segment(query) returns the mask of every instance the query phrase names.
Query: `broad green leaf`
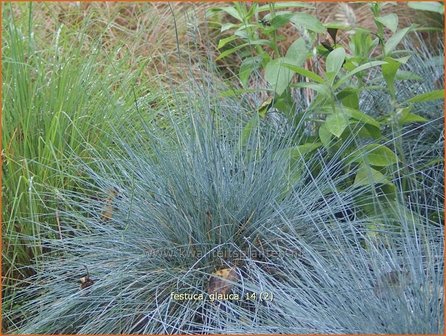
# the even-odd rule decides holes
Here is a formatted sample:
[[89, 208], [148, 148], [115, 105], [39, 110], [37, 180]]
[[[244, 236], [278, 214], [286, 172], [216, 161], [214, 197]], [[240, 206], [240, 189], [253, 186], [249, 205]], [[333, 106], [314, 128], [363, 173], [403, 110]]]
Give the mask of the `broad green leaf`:
[[397, 74], [396, 72], [395, 80], [408, 80], [423, 81], [424, 79], [416, 73], [409, 71], [398, 69]]
[[239, 38], [237, 37], [239, 36], [232, 35], [231, 36], [221, 39], [218, 44], [217, 48], [220, 49], [226, 45], [227, 44]]
[[[409, 107], [401, 108], [397, 109], [396, 114], [397, 119], [399, 120], [405, 118], [410, 112], [411, 111], [413, 106], [411, 105], [407, 106]], [[386, 118], [386, 121], [390, 121], [395, 118], [394, 117], [393, 115]]]
[[291, 147], [280, 150], [279, 152], [288, 156], [291, 161], [293, 163], [301, 159], [306, 154], [308, 154], [312, 152], [321, 146], [321, 143], [306, 143], [304, 144]]
[[345, 60], [345, 56], [346, 56], [344, 48], [340, 47], [329, 53], [326, 60], [326, 75], [329, 80], [330, 84], [331, 85], [332, 85], [335, 77], [336, 77], [340, 70]]
[[384, 61], [372, 61], [357, 67], [351, 71], [341, 78], [335, 83], [334, 88], [335, 89], [341, 86], [347, 79], [360, 72], [376, 66], [382, 65], [387, 63]]
[[417, 95], [413, 97], [408, 100], [409, 103], [416, 103], [430, 101], [441, 99], [444, 99], [444, 90], [434, 90], [429, 92]]
[[236, 52], [242, 48], [243, 48], [250, 44], [249, 43], [245, 43], [245, 44], [240, 45], [230, 49], [226, 50], [219, 55], [216, 59], [216, 61], [220, 60]]
[[330, 133], [339, 138], [349, 123], [349, 118], [344, 113], [340, 112], [337, 112], [332, 114], [327, 117], [324, 125]]
[[392, 96], [395, 95], [395, 77], [398, 70], [401, 65], [401, 63], [390, 57], [386, 57], [385, 59], [387, 63], [383, 64], [382, 66], [382, 70], [383, 76], [386, 82], [389, 91]]
[[283, 13], [285, 14], [276, 15], [271, 19], [270, 23], [271, 27], [269, 28], [277, 29], [289, 23], [290, 21], [290, 19], [293, 15], [293, 13]]
[[351, 27], [343, 23], [337, 22], [329, 22], [322, 24], [327, 28], [332, 28], [340, 30], [344, 30], [351, 29]]
[[330, 145], [331, 140], [332, 136], [325, 125], [326, 124], [324, 124], [319, 127], [319, 132], [318, 130], [319, 137], [324, 147], [328, 148]]
[[346, 112], [347, 113], [351, 116], [350, 117], [356, 120], [373, 126], [379, 129], [380, 127], [380, 123], [372, 117], [358, 110], [354, 109], [347, 109]]
[[[354, 130], [358, 129], [358, 137], [364, 138], [380, 139], [382, 135], [381, 132], [380, 128], [373, 126], [369, 124], [365, 124], [361, 122], [360, 121], [356, 121], [354, 119], [350, 120], [350, 125], [352, 125]], [[364, 127], [357, 128], [353, 125], [357, 124], [361, 124], [362, 123]]]
[[220, 31], [223, 32], [224, 32], [231, 29], [239, 27], [239, 25], [237, 24], [230, 23], [226, 23], [222, 25]]
[[253, 3], [250, 7], [248, 11], [244, 16], [246, 21], [250, 21], [254, 16], [257, 11], [258, 5], [259, 4]]
[[409, 26], [396, 32], [394, 35], [389, 38], [385, 44], [384, 49], [384, 51], [385, 55], [389, 55], [397, 46], [400, 43], [407, 33], [413, 29], [413, 26]]
[[408, 124], [416, 122], [425, 122], [429, 121], [425, 118], [419, 115], [411, 113], [412, 105], [409, 106], [404, 108], [402, 108], [397, 110], [397, 115], [399, 124], [401, 125]]
[[292, 84], [291, 87], [300, 88], [308, 88], [313, 90], [324, 96], [328, 96], [330, 95], [330, 91], [328, 87], [326, 85], [322, 84], [310, 83], [302, 82], [300, 83]]
[[381, 23], [388, 28], [394, 33], [396, 32], [398, 25], [398, 17], [396, 14], [392, 13], [384, 16], [381, 16], [375, 19], [377, 21]]
[[291, 154], [296, 153], [298, 153], [298, 155], [302, 155], [307, 154], [312, 152], [321, 146], [321, 144], [319, 143], [307, 143], [305, 144], [296, 146], [291, 148]]
[[244, 29], [239, 29], [234, 32], [233, 34], [238, 37], [244, 41], [250, 42], [250, 39], [247, 30], [243, 28]]
[[283, 63], [291, 64], [298, 67], [302, 66], [306, 59], [308, 51], [305, 42], [303, 38], [299, 38], [291, 44], [287, 51], [285, 58], [288, 61]]
[[270, 13], [266, 14], [263, 18], [269, 21], [272, 21], [274, 17], [278, 16], [287, 15], [291, 15], [290, 18], [293, 14], [293, 12], [288, 10], [284, 10], [286, 11], [275, 11], [274, 13]]
[[273, 104], [273, 98], [271, 97], [267, 99], [266, 99], [259, 107], [257, 110], [258, 113], [262, 119], [265, 118], [266, 115], [269, 110]]
[[371, 37], [371, 33], [368, 29], [357, 28], [351, 38], [350, 46], [352, 51], [353, 55], [365, 58], [369, 56], [370, 51], [373, 47], [373, 42]]
[[347, 107], [352, 109], [359, 110], [359, 102], [358, 89], [350, 87], [347, 87], [338, 93], [336, 96], [342, 103], [343, 106]]
[[353, 158], [353, 161], [358, 162], [364, 162], [369, 165], [381, 167], [391, 166], [399, 161], [397, 156], [392, 150], [387, 147], [383, 145], [375, 144], [369, 144], [362, 148], [357, 150]]
[[[278, 2], [274, 3], [274, 8], [275, 10], [291, 8], [314, 8], [314, 6], [303, 2]], [[270, 11], [271, 9], [270, 5], [263, 5], [258, 7], [257, 12]]]
[[313, 31], [317, 33], [323, 33], [327, 30], [324, 26], [316, 17], [309, 14], [303, 12], [299, 12], [291, 17], [290, 21], [297, 26], [301, 26], [311, 31]]
[[407, 55], [402, 57], [396, 58], [393, 59], [400, 63], [402, 64], [406, 64], [409, 60], [411, 57], [411, 55]]
[[366, 164], [362, 163], [359, 168], [356, 175], [354, 183], [354, 186], [365, 186], [377, 184], [390, 184], [391, 182], [380, 172], [374, 169]]
[[247, 31], [247, 30], [242, 29], [238, 29], [238, 30], [234, 32], [234, 35], [238, 37], [244, 41], [247, 41], [247, 44], [254, 45], [265, 45], [269, 46], [271, 45], [271, 41], [270, 40], [262, 39], [252, 39], [249, 35]]
[[237, 25], [240, 27], [235, 31], [237, 32], [241, 32], [242, 30], [245, 34], [248, 28], [254, 28], [254, 29], [258, 28], [258, 25], [257, 24], [253, 24], [245, 23], [246, 24], [241, 24]]
[[272, 89], [274, 89], [277, 95], [281, 95], [289, 86], [293, 75], [293, 72], [289, 69], [280, 65], [283, 63], [289, 63], [290, 61], [284, 58], [279, 58], [274, 60], [273, 60], [268, 63], [265, 68], [265, 79], [268, 83]]
[[258, 40], [253, 40], [248, 43], [251, 45], [263, 45], [270, 46], [271, 42], [272, 41], [264, 39], [260, 39]]
[[408, 113], [408, 114], [399, 120], [399, 121], [401, 125], [413, 123], [418, 122], [426, 122], [429, 120], [419, 115], [411, 113]]
[[282, 64], [282, 66], [284, 66], [288, 68], [294, 72], [298, 74], [313, 80], [314, 81], [320, 84], [322, 84], [324, 83], [324, 79], [315, 73], [304, 68], [300, 67], [290, 64]]
[[224, 7], [220, 9], [224, 11], [226, 11], [225, 12], [239, 21], [242, 22], [243, 20], [238, 11], [233, 7]]
[[432, 2], [428, 1], [424, 2], [414, 2], [410, 1], [406, 4], [408, 4], [408, 6], [414, 9], [419, 10], [435, 12], [440, 14], [444, 14], [444, 4], [440, 2]]

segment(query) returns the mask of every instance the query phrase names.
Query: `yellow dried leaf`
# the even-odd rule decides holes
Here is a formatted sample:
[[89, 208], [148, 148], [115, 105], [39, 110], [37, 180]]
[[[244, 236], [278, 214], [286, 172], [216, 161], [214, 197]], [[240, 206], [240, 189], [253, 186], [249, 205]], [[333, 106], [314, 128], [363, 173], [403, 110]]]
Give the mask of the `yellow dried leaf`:
[[239, 280], [239, 276], [236, 267], [227, 268], [218, 270], [212, 274], [209, 281], [208, 290], [208, 294], [221, 294], [225, 295], [232, 289], [233, 283]]

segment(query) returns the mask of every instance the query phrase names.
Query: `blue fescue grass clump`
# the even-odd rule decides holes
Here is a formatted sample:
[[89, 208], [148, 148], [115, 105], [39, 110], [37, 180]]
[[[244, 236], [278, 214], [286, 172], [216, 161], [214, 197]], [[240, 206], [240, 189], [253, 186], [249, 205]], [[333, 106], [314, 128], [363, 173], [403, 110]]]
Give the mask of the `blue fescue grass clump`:
[[[261, 123], [247, 132], [245, 115], [250, 114], [237, 99], [217, 100], [201, 92], [182, 105], [165, 114], [168, 134], [150, 122], [141, 122], [143, 131], [125, 133], [118, 127], [113, 135], [115, 147], [106, 152], [91, 151], [91, 161], [81, 160], [77, 166], [77, 190], [52, 190], [47, 194], [54, 196], [59, 206], [53, 211], [59, 225], [57, 229], [39, 223], [48, 233], [41, 243], [46, 253], [35, 267], [35, 275], [27, 280], [28, 285], [14, 297], [22, 305], [5, 313], [5, 318], [14, 321], [18, 333], [136, 333], [140, 334], [177, 333], [437, 333], [443, 332], [443, 232], [439, 215], [435, 220], [423, 215], [425, 207], [432, 207], [424, 197], [425, 185], [420, 184], [414, 192], [419, 197], [406, 200], [402, 197], [391, 218], [361, 216], [355, 212], [354, 199], [373, 192], [370, 187], [343, 187], [350, 174], [342, 171], [343, 163], [325, 160], [322, 151], [290, 161], [287, 150], [295, 134]], [[208, 295], [211, 276], [216, 270], [234, 268], [237, 277], [225, 282], [229, 293], [239, 296], [239, 300], [211, 301]], [[197, 295], [191, 300], [175, 299], [174, 293]], [[79, 279], [87, 277], [92, 283], [88, 286], [80, 286]], [[379, 208], [380, 199], [372, 197], [366, 201]], [[435, 208], [439, 214], [444, 208], [438, 203]], [[30, 246], [36, 242], [28, 236]]]
[[[204, 75], [201, 80], [176, 88], [172, 104], [154, 105], [138, 99], [131, 115], [142, 114], [142, 119], [134, 118], [115, 126], [107, 141], [110, 145], [107, 151], [89, 148], [66, 174], [77, 188], [53, 189], [35, 196], [40, 199], [51, 199], [56, 206], [38, 222], [32, 222], [43, 234], [38, 237], [24, 235], [21, 240], [46, 252], [35, 264], [32, 277], [27, 278], [14, 294], [16, 305], [4, 312], [4, 317], [17, 333], [145, 334], [178, 333], [443, 333], [444, 306], [443, 271], [443, 142], [440, 104], [416, 106], [431, 121], [398, 130], [386, 129], [387, 145], [402, 145], [404, 155], [391, 174], [396, 188], [396, 201], [388, 202], [378, 186], [351, 186], [355, 172], [346, 170], [343, 159], [348, 142], [327, 160], [324, 148], [307, 155], [288, 155], [304, 125], [300, 124], [296, 129], [252, 117], [254, 111], [243, 100], [218, 97], [222, 87]], [[208, 294], [213, 272], [232, 268], [237, 276], [225, 282], [228, 294], [238, 295], [239, 300], [211, 301]], [[438, 76], [437, 67], [416, 67], [427, 59], [406, 65], [426, 79]], [[416, 86], [401, 86], [399, 93], [404, 99], [429, 89], [416, 82]], [[364, 96], [362, 102], [370, 114], [375, 115], [380, 111]], [[358, 201], [375, 209], [372, 216], [358, 206]], [[175, 294], [196, 295], [191, 300], [175, 298]], [[382, 104], [386, 97], [377, 97]]]
[[[22, 332], [101, 333], [141, 333], [184, 332], [202, 329], [205, 323], [207, 301], [172, 302], [171, 292], [205, 293], [210, 274], [219, 268], [242, 263], [231, 256], [222, 258], [220, 253], [246, 255], [248, 246], [266, 226], [273, 227], [272, 216], [276, 211], [273, 205], [282, 197], [287, 183], [286, 172], [286, 157], [277, 153], [286, 143], [272, 132], [261, 134], [255, 130], [245, 137], [246, 144], [240, 142], [242, 120], [219, 120], [219, 124], [206, 113], [205, 120], [191, 116], [183, 129], [172, 123], [172, 136], [167, 139], [158, 137], [156, 128], [146, 124], [146, 133], [136, 135], [130, 143], [114, 138], [119, 149], [106, 153], [92, 153], [93, 161], [79, 165], [79, 174], [87, 178], [78, 182], [81, 190], [54, 192], [61, 205], [55, 211], [59, 225], [53, 236], [43, 240], [43, 246], [49, 252], [44, 263], [36, 267], [36, 275], [23, 294], [30, 299], [20, 310], [20, 318], [25, 321], [18, 330]], [[84, 264], [95, 282], [93, 286], [80, 291], [77, 281], [85, 273]]]

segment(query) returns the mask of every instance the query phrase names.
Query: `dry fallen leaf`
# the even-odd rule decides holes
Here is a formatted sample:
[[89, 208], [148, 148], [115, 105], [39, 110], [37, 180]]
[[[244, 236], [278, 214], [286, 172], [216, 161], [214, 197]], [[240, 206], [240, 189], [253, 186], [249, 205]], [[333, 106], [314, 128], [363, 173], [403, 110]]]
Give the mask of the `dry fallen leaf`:
[[94, 284], [94, 280], [93, 280], [88, 276], [84, 276], [79, 279], [80, 285], [81, 283], [80, 288], [83, 289], [87, 288], [93, 285]]
[[208, 290], [208, 294], [220, 294], [225, 295], [232, 289], [233, 283], [239, 280], [239, 276], [237, 272], [237, 267], [227, 268], [218, 270], [212, 274], [209, 281]]
[[89, 274], [87, 266], [84, 265], [84, 266], [86, 270], [86, 275], [85, 275], [79, 279], [80, 285], [81, 283], [80, 288], [83, 289], [87, 288], [93, 285], [94, 284], [94, 280], [91, 279]]

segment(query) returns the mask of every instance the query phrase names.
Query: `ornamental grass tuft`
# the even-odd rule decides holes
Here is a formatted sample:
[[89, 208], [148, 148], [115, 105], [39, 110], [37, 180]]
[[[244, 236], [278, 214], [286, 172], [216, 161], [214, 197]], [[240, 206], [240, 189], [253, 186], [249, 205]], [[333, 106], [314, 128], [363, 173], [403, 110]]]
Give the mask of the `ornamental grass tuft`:
[[[163, 125], [141, 119], [137, 130], [124, 132], [118, 126], [110, 135], [115, 145], [106, 152], [89, 148], [90, 159], [78, 159], [74, 167], [77, 190], [50, 189], [44, 194], [57, 204], [50, 216], [57, 216], [58, 227], [49, 226], [43, 221], [36, 223], [46, 235], [38, 240], [27, 236], [28, 245], [39, 243], [45, 252], [34, 268], [35, 275], [26, 280], [27, 285], [14, 296], [22, 305], [4, 313], [6, 318], [15, 323], [15, 333], [107, 334], [221, 333], [441, 333], [443, 317], [443, 229], [441, 223], [442, 204], [434, 205], [438, 216], [430, 216], [433, 208], [424, 197], [426, 185], [422, 183], [411, 193], [418, 198], [407, 198], [400, 192], [394, 209], [385, 209], [385, 215], [364, 216], [355, 199], [377, 208], [386, 206], [377, 186], [353, 186], [344, 182], [352, 177], [338, 160], [325, 160], [323, 149], [310, 156], [304, 153], [289, 155], [296, 133], [261, 121], [247, 129], [249, 111], [237, 98], [217, 99], [203, 90], [196, 94], [188, 92], [189, 102], [166, 111]], [[395, 172], [396, 176], [407, 168], [400, 165]]]

